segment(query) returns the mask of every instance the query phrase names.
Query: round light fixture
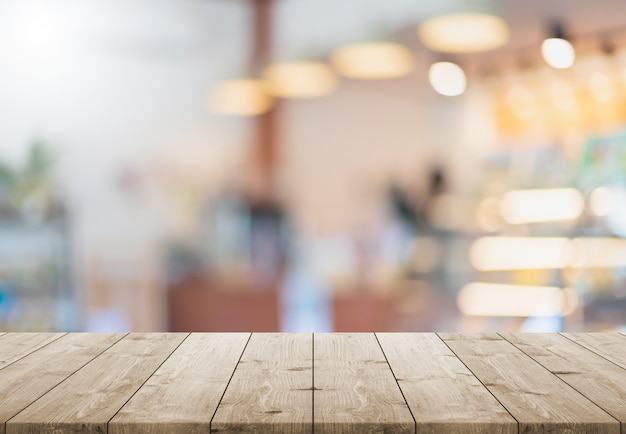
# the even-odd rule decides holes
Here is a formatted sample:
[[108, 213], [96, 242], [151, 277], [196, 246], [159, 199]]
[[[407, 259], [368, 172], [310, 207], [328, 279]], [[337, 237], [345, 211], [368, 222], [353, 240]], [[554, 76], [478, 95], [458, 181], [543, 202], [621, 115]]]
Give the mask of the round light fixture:
[[211, 91], [209, 103], [211, 110], [218, 114], [247, 116], [260, 115], [270, 110], [273, 105], [273, 98], [269, 95], [266, 84], [262, 80], [254, 79], [231, 79], [218, 82]]
[[334, 91], [337, 85], [337, 78], [326, 64], [320, 62], [306, 61], [296, 61], [292, 62], [280, 62], [272, 64], [265, 68], [263, 73], [263, 77], [267, 84], [269, 92], [276, 97], [289, 98], [313, 98], [327, 95]]
[[569, 68], [573, 65], [575, 58], [575, 52], [571, 43], [564, 39], [560, 38], [547, 38], [542, 43], [541, 50], [544, 60], [551, 66], [558, 69], [564, 69]]
[[406, 75], [413, 71], [415, 64], [414, 58], [411, 52], [405, 47], [399, 44], [386, 42], [371, 42], [346, 45], [335, 50], [331, 55], [331, 61], [338, 72], [345, 77], [359, 79], [387, 79], [401, 77]]
[[419, 37], [425, 46], [435, 51], [454, 53], [470, 53], [490, 50], [501, 46], [509, 41], [509, 30], [504, 20], [492, 14], [480, 13], [459, 13], [457, 14], [449, 14], [433, 17], [421, 23], [417, 30]]
[[448, 96], [455, 96], [460, 95], [465, 91], [466, 85], [466, 77], [464, 71], [457, 65], [451, 62], [437, 62], [430, 66], [429, 73], [429, 80], [434, 90], [443, 95]]

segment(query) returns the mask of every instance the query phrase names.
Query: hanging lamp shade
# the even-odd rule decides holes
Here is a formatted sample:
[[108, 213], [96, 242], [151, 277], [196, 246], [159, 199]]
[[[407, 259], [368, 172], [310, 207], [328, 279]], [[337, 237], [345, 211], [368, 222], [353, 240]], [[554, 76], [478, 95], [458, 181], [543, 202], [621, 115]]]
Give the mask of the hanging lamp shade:
[[321, 62], [307, 61], [293, 61], [289, 62], [279, 62], [271, 64], [264, 69], [263, 74], [263, 78], [267, 84], [268, 90], [273, 96], [284, 98], [313, 98], [325, 96], [333, 92], [337, 85], [337, 78], [327, 65]]
[[485, 51], [497, 48], [507, 43], [509, 39], [509, 31], [506, 22], [497, 16], [489, 13], [477, 12], [463, 12], [436, 16], [426, 20], [418, 26], [417, 33], [424, 45], [434, 51], [452, 53], [471, 53]]
[[250, 116], [259, 115], [268, 111], [273, 105], [273, 98], [268, 92], [267, 86], [261, 79], [231, 79], [218, 82], [212, 89], [209, 100], [209, 104], [212, 111], [219, 114], [227, 115]]
[[563, 28], [560, 22], [558, 22], [553, 24], [550, 37], [546, 38], [542, 43], [541, 52], [544, 59], [551, 67], [558, 69], [565, 69], [569, 68], [574, 64], [575, 58], [575, 51], [572, 45], [565, 37]]
[[415, 69], [415, 61], [413, 55], [407, 48], [400, 44], [389, 42], [366, 42], [346, 45], [338, 48], [331, 53], [331, 61], [336, 70], [342, 75], [349, 78], [375, 80], [397, 78], [407, 75]]
[[457, 96], [463, 94], [466, 88], [466, 76], [462, 68], [456, 64], [451, 62], [438, 62], [431, 65], [429, 69], [429, 80], [434, 90], [443, 95], [448, 96]]

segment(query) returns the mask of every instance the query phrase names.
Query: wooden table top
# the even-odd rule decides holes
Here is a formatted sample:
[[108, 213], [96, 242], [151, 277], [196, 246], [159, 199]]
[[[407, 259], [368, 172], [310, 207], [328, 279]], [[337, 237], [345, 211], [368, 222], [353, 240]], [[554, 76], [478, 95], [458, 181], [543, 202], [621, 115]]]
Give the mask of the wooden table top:
[[339, 333], [132, 333], [128, 334], [60, 333], [0, 333], [0, 433], [210, 433], [480, 433], [523, 433], [540, 432], [579, 433], [619, 433], [626, 434], [626, 336], [618, 333], [529, 334]]

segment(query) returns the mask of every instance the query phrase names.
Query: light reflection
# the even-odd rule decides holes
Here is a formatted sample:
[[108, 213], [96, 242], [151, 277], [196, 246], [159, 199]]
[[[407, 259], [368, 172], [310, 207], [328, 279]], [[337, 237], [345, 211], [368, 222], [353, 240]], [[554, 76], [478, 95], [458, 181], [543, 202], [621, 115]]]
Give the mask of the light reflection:
[[[565, 296], [561, 288], [550, 286], [532, 286], [486, 283], [470, 283], [462, 288], [458, 295], [457, 302], [459, 309], [464, 315], [475, 316], [500, 316], [515, 317], [548, 316], [562, 314], [565, 303]], [[568, 305], [568, 310], [572, 309]]]
[[584, 201], [582, 195], [576, 189], [570, 188], [564, 189], [546, 189], [524, 190], [515, 190], [507, 192], [502, 198], [500, 208], [503, 219], [511, 224], [533, 223], [540, 222], [566, 220], [576, 219], [581, 215], [584, 208]]

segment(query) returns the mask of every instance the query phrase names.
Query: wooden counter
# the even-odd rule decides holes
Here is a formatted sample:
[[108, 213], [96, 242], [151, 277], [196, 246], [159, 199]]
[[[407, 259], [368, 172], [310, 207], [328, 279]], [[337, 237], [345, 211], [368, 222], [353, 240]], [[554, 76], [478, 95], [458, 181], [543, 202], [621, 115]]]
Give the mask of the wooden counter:
[[576, 433], [619, 433], [626, 434], [626, 337], [622, 334], [473, 334], [385, 333], [340, 334], [222, 333], [85, 334], [75, 333], [0, 333], [0, 433], [209, 433], [480, 433], [520, 433], [543, 432]]

